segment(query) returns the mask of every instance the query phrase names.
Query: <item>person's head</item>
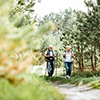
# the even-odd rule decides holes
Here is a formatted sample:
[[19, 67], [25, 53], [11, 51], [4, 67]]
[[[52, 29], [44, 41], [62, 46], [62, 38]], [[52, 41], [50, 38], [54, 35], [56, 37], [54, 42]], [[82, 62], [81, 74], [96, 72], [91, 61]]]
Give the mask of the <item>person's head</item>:
[[49, 45], [49, 50], [52, 50], [53, 48], [53, 46], [51, 45]]
[[69, 51], [71, 48], [71, 46], [66, 46], [66, 50]]

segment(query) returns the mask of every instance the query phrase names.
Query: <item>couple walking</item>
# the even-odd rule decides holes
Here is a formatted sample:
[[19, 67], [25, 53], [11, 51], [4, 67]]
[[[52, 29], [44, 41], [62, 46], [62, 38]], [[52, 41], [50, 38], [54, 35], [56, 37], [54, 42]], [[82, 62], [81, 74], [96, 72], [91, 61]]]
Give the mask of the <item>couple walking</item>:
[[[55, 57], [58, 57], [58, 55], [55, 55], [53, 50], [53, 46], [51, 45], [48, 46], [50, 47], [46, 50], [44, 55], [45, 59], [47, 62], [48, 76], [51, 77], [53, 75], [54, 71], [54, 61]], [[71, 72], [71, 67], [73, 62], [74, 54], [72, 50], [71, 51], [71, 46], [66, 46], [66, 50], [64, 54], [63, 53], [63, 58], [65, 58], [66, 74], [66, 78], [70, 78]]]

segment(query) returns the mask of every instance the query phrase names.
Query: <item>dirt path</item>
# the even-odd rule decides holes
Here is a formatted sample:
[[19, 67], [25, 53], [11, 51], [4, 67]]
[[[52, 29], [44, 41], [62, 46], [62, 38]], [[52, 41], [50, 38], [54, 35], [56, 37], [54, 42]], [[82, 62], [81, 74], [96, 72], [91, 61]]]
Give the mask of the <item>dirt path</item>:
[[[65, 94], [67, 100], [100, 100], [100, 90], [98, 89], [93, 89], [90, 87], [85, 86], [83, 85], [84, 86], [80, 85], [79, 86], [68, 84], [62, 84], [58, 85], [55, 81], [55, 83], [51, 83], [61, 92], [59, 93]], [[41, 66], [33, 66], [31, 72], [32, 73], [40, 73], [40, 75], [45, 75], [45, 66], [44, 68], [45, 65], [45, 64]]]
[[58, 85], [55, 83], [52, 84], [61, 92], [59, 93], [61, 93], [65, 95], [67, 100], [100, 100], [100, 90], [96, 89], [92, 89], [91, 87], [83, 86], [85, 85], [81, 86], [77, 86], [69, 84], [64, 84]]

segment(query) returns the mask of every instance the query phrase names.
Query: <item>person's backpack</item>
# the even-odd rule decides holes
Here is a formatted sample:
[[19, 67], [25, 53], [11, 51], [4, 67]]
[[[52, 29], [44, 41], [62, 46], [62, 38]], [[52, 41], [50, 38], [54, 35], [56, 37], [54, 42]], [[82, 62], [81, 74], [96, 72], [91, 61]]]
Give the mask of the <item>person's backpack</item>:
[[[49, 50], [47, 47], [44, 52], [45, 54], [46, 50], [48, 55]], [[48, 57], [45, 57], [45, 61], [48, 61]]]

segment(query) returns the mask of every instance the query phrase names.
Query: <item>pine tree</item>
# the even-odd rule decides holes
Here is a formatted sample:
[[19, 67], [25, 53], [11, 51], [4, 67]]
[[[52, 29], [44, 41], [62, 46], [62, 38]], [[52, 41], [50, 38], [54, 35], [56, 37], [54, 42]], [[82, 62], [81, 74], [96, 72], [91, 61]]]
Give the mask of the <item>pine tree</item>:
[[20, 27], [28, 25], [33, 23], [37, 21], [36, 20], [37, 15], [34, 15], [34, 8], [33, 8], [36, 2], [33, 0], [16, 0], [12, 6], [11, 6], [9, 14], [9, 18], [11, 22], [13, 22], [16, 27]]
[[[85, 0], [85, 3], [88, 9], [88, 13], [86, 17], [87, 19], [88, 25], [87, 23], [88, 30], [87, 30], [89, 34], [89, 38], [91, 47], [91, 61], [92, 69], [94, 70], [96, 67], [98, 59], [98, 55], [96, 54], [100, 54], [99, 53], [97, 49], [99, 49], [100, 43], [99, 36], [100, 38], [100, 32], [99, 34], [100, 27], [99, 29], [100, 25], [100, 19], [99, 21], [100, 17], [100, 0], [98, 0], [95, 2], [94, 2], [91, 0], [86, 2]], [[94, 47], [94, 51], [93, 49]], [[94, 56], [94, 60], [93, 58]]]

